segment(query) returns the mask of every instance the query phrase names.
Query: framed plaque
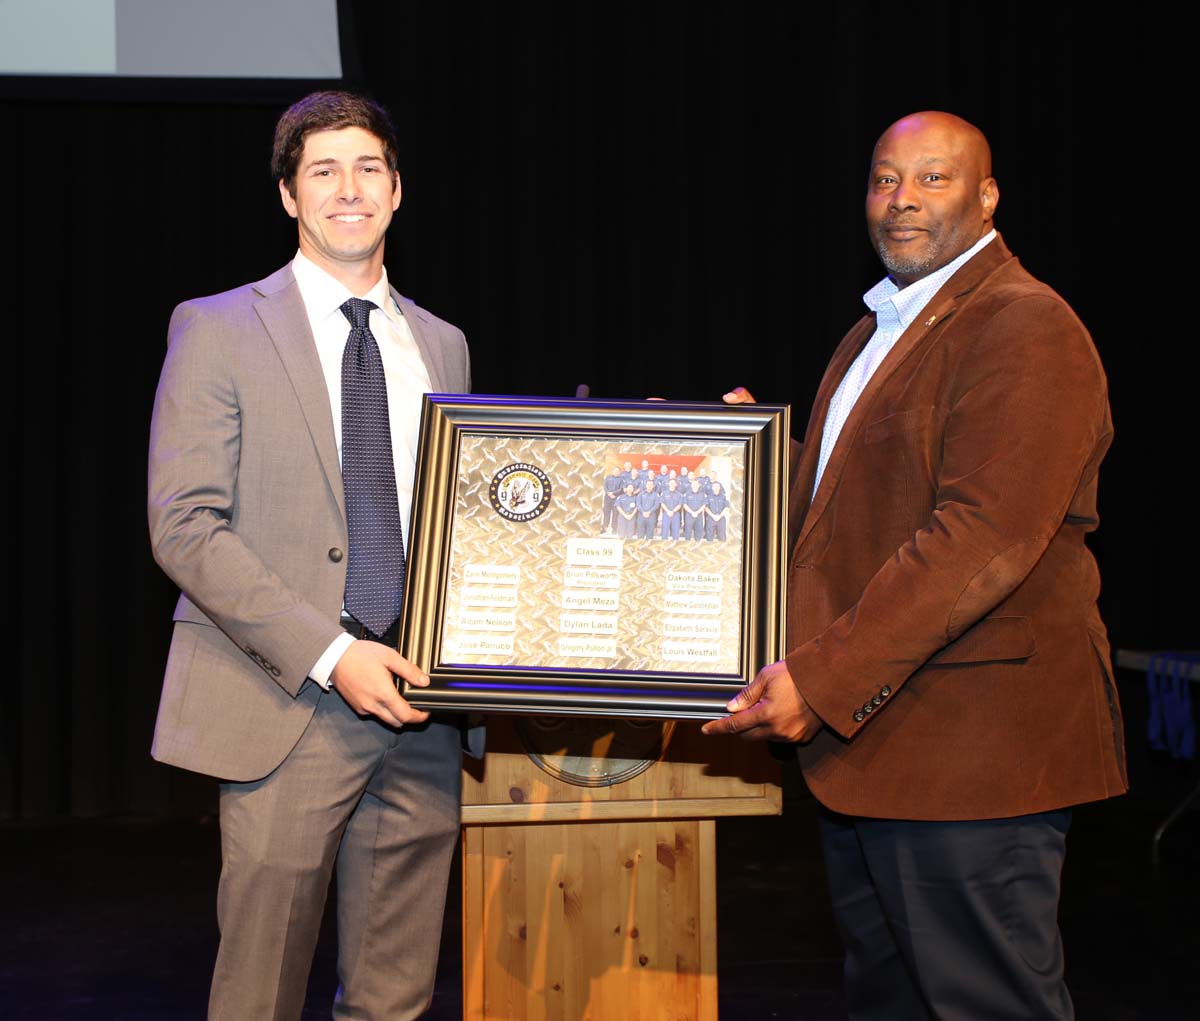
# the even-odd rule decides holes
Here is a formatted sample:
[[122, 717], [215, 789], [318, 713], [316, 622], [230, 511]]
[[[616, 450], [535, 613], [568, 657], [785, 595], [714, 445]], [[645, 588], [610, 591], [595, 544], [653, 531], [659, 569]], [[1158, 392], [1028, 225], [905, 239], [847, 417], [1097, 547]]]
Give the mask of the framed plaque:
[[400, 652], [430, 674], [429, 688], [406, 688], [405, 699], [422, 708], [660, 718], [713, 718], [725, 714], [724, 704], [765, 665], [782, 657], [789, 413], [787, 406], [702, 404], [652, 401], [562, 400], [431, 394], [424, 399]]

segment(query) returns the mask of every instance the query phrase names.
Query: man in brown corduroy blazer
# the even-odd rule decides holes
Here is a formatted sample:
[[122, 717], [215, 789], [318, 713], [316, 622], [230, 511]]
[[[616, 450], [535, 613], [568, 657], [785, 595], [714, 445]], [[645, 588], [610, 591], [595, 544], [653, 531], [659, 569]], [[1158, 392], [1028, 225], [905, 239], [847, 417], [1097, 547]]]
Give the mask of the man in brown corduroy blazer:
[[[853, 1019], [1072, 1018], [1063, 972], [1056, 908], [1070, 806], [1122, 793], [1126, 784], [1121, 721], [1105, 629], [1095, 606], [1100, 578], [1084, 537], [1097, 526], [1097, 472], [1112, 434], [1104, 372], [1087, 331], [1062, 298], [1023, 269], [992, 226], [999, 195], [986, 139], [973, 125], [946, 113], [921, 113], [897, 121], [875, 145], [866, 201], [868, 228], [889, 276], [865, 295], [872, 312], [852, 328], [834, 354], [792, 463], [786, 657], [766, 667], [705, 732], [796, 742], [804, 777], [823, 807], [822, 836], [837, 921], [846, 945], [847, 995]], [[753, 399], [739, 388], [727, 401]]]

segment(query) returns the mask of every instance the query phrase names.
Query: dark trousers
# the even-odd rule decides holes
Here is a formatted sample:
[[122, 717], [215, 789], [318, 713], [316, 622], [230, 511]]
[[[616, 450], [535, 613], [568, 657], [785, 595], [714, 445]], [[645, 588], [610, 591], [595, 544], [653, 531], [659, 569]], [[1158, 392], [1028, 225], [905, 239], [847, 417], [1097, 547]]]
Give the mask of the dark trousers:
[[603, 497], [602, 514], [602, 530], [612, 530], [615, 524], [616, 512], [616, 494], [611, 495], [606, 492]]
[[1074, 1018], [1073, 1006], [1063, 980], [1063, 953], [1057, 918], [1060, 882], [1070, 810], [1065, 810], [1006, 819], [952, 822], [920, 822], [851, 818], [824, 812], [821, 833], [836, 921], [846, 949], [844, 976], [851, 1021], [1029, 1021]]

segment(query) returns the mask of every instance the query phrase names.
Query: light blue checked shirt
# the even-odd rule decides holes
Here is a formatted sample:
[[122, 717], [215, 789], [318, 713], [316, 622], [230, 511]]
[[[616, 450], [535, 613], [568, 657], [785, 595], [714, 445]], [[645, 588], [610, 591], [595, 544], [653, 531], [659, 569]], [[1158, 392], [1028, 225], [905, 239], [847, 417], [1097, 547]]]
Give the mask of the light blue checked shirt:
[[995, 238], [996, 232], [992, 229], [972, 247], [942, 268], [901, 289], [887, 276], [865, 293], [863, 299], [868, 308], [876, 314], [877, 323], [875, 332], [845, 374], [831, 401], [824, 425], [813, 493], [817, 491], [827, 463], [846, 420], [874, 373], [902, 334], [918, 316], [930, 300], [954, 273]]

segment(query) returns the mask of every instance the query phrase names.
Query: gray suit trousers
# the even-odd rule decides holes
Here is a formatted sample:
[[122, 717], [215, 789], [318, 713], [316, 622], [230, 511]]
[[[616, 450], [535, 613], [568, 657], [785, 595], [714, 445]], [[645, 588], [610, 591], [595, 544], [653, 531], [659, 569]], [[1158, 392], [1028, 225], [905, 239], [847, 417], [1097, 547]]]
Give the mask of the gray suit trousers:
[[308, 977], [335, 860], [338, 874], [339, 988], [334, 1018], [400, 1021], [421, 1017], [432, 996], [450, 862], [460, 820], [461, 736], [457, 723], [436, 720], [395, 731], [372, 719], [359, 719], [335, 691], [321, 694], [312, 719], [295, 748], [271, 774], [254, 782], [220, 784], [220, 818], [223, 861], [217, 905], [221, 936], [209, 1007], [210, 1020], [298, 1019], [304, 1004]]

